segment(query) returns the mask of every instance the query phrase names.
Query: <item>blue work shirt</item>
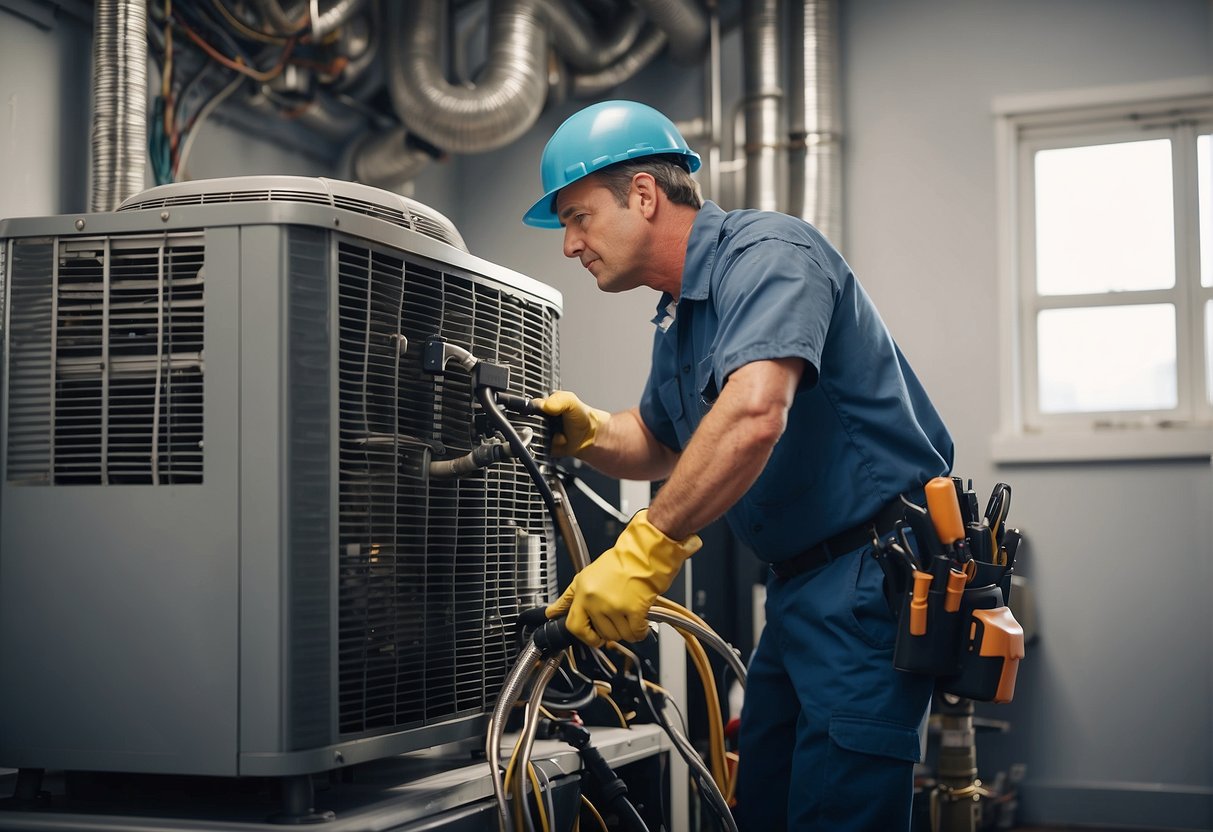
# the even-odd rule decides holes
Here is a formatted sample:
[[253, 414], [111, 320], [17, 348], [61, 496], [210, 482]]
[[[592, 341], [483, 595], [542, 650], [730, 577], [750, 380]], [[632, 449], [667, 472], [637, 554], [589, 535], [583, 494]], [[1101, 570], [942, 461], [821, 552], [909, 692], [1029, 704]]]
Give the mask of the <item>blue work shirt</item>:
[[837, 250], [811, 225], [788, 215], [750, 210], [725, 212], [709, 200], [699, 212], [690, 234], [678, 302], [666, 293], [659, 302], [650, 374], [640, 401], [641, 419], [660, 442], [681, 452], [733, 372], [753, 361], [797, 357], [807, 362], [782, 435], [760, 477], [725, 515], [734, 533], [761, 558], [775, 563], [868, 519], [901, 493], [919, 493], [927, 480], [950, 472], [954, 447], [948, 431], [863, 288]]

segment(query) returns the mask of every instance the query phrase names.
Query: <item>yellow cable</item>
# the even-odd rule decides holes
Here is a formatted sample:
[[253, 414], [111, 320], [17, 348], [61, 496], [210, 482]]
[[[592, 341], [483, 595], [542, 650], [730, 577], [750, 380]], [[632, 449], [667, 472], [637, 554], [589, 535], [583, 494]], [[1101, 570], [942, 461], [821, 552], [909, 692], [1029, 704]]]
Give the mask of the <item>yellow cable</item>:
[[620, 721], [621, 727], [628, 728], [629, 726], [628, 722], [622, 711], [617, 704], [609, 694], [609, 685], [604, 691], [596, 682], [595, 688], [598, 698], [604, 699], [616, 713]]
[[528, 764], [528, 772], [534, 792], [535, 799], [538, 809], [541, 829], [545, 832], [550, 832], [550, 828], [544, 803], [542, 790], [537, 776], [533, 764]]
[[[672, 624], [685, 641], [686, 648], [699, 675], [704, 691], [710, 732], [709, 755], [713, 778], [722, 792], [727, 792], [730, 787], [725, 755], [724, 732], [722, 713], [718, 691], [706, 652], [695, 635], [682, 629], [676, 624]], [[678, 616], [686, 618], [707, 629], [711, 629], [703, 620], [690, 610], [663, 596], [658, 596], [655, 604]]]
[[583, 804], [591, 813], [597, 821], [603, 831], [604, 832], [610, 832], [602, 816], [591, 801], [583, 794], [580, 797]]
[[700, 677], [703, 686], [710, 731], [709, 757], [713, 778], [722, 792], [727, 791], [729, 786], [727, 768], [724, 758], [725, 751], [723, 719], [721, 713], [721, 705], [715, 679], [706, 652], [695, 636], [684, 632], [682, 636], [686, 642], [686, 646]]

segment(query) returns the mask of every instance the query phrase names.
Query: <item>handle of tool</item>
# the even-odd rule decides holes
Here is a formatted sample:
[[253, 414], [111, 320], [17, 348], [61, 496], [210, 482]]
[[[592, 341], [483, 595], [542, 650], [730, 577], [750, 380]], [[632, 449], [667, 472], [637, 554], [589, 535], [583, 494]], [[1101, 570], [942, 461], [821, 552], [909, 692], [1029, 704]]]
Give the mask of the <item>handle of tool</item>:
[[950, 569], [946, 587], [944, 608], [945, 612], [953, 613], [959, 610], [964, 589], [968, 579], [965, 573], [956, 569]]
[[928, 511], [940, 542], [949, 547], [965, 537], [964, 524], [954, 486], [951, 480], [941, 477], [936, 477], [928, 482], [924, 488]]
[[913, 574], [914, 582], [910, 607], [910, 634], [914, 636], [925, 635], [927, 630], [927, 610], [929, 589], [933, 579], [930, 573], [916, 570]]

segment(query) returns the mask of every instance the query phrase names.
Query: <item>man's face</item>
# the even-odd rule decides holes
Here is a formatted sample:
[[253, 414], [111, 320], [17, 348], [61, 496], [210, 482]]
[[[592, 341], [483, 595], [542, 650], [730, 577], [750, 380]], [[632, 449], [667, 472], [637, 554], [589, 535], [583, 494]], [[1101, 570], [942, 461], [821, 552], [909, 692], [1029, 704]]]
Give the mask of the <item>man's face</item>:
[[643, 285], [643, 247], [648, 226], [638, 207], [638, 198], [634, 188], [626, 206], [620, 206], [611, 191], [599, 184], [594, 174], [574, 182], [557, 192], [556, 211], [564, 230], [564, 254], [571, 258], [577, 258], [594, 277], [600, 289], [607, 292], [621, 292]]

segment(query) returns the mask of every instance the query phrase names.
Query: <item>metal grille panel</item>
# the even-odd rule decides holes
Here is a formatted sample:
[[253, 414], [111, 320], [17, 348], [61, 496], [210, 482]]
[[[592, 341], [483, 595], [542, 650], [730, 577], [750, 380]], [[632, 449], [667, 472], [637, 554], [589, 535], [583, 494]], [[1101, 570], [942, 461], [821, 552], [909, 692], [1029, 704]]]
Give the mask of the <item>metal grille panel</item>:
[[[513, 390], [532, 396], [545, 395], [556, 384], [555, 312], [465, 276], [409, 259], [402, 253], [352, 240], [338, 240], [340, 437], [339, 484], [339, 729], [344, 737], [433, 723], [490, 708], [514, 653], [511, 627], [519, 609], [541, 603], [554, 583], [552, 523], [524, 469], [511, 461], [458, 480], [429, 479], [428, 462], [467, 453], [472, 447], [475, 412], [468, 376], [459, 368], [437, 377], [421, 372], [421, 352], [426, 339], [436, 333], [472, 351], [477, 357], [510, 366]], [[547, 430], [542, 419], [528, 416], [542, 463]]]
[[10, 383], [8, 481], [26, 484], [194, 484], [202, 481], [203, 249], [199, 235], [14, 241], [11, 345], [13, 373]]

